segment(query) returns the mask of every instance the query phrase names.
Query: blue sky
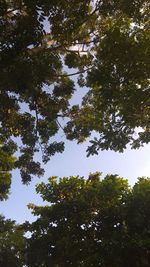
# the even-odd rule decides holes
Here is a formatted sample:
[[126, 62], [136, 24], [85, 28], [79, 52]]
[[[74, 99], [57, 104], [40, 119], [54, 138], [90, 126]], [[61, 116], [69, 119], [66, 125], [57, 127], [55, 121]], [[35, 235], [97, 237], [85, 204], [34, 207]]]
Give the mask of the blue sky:
[[0, 213], [4, 214], [6, 218], [10, 218], [15, 220], [20, 223], [24, 222], [26, 220], [32, 221], [36, 218], [31, 215], [31, 211], [27, 207], [27, 203], [32, 203], [42, 205], [42, 200], [39, 195], [35, 194], [35, 185], [42, 181], [46, 182], [48, 177], [53, 176], [53, 175], [62, 177], [65, 176], [78, 175], [83, 176], [86, 178], [90, 172], [94, 172], [99, 171], [103, 172], [103, 177], [107, 174], [117, 174], [120, 176], [128, 179], [130, 186], [134, 184], [139, 176], [150, 176], [150, 145], [146, 145], [145, 147], [138, 150], [134, 150], [128, 149], [123, 152], [125, 153], [119, 153], [108, 151], [99, 152], [99, 155], [89, 157], [88, 159], [86, 156], [86, 151], [87, 143], [78, 146], [75, 142], [71, 142], [67, 141], [66, 148], [64, 153], [55, 155], [51, 160], [45, 167], [45, 174], [42, 179], [34, 178], [30, 185], [26, 186], [22, 185], [21, 182], [20, 176], [18, 171], [14, 171], [12, 181], [11, 194], [8, 200], [0, 203], [1, 209]]

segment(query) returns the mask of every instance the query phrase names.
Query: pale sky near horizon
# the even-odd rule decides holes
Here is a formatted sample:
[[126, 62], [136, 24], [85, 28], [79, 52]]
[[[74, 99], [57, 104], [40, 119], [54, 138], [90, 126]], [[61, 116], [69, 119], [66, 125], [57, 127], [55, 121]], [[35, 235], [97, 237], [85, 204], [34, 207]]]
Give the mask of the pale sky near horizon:
[[0, 203], [1, 206], [0, 213], [6, 216], [6, 218], [10, 218], [15, 220], [19, 223], [22, 223], [27, 220], [32, 221], [37, 219], [31, 215], [31, 211], [27, 207], [27, 203], [33, 203], [38, 205], [42, 205], [42, 200], [39, 195], [35, 194], [35, 184], [36, 184], [42, 181], [46, 182], [48, 177], [53, 176], [59, 176], [59, 177], [75, 175], [83, 176], [87, 178], [89, 173], [99, 171], [103, 172], [103, 177], [107, 174], [117, 174], [120, 176], [128, 179], [130, 185], [134, 185], [138, 177], [145, 176], [150, 177], [150, 145], [146, 145], [138, 150], [134, 150], [128, 149], [121, 153], [111, 151], [107, 151], [99, 152], [99, 155], [92, 156], [88, 158], [86, 156], [86, 151], [87, 143], [78, 146], [75, 142], [71, 142], [67, 141], [66, 149], [64, 153], [55, 155], [51, 160], [45, 167], [45, 174], [43, 178], [39, 179], [35, 177], [32, 181], [30, 185], [26, 186], [21, 184], [20, 176], [18, 171], [13, 171], [12, 184], [11, 189], [11, 193], [8, 200]]

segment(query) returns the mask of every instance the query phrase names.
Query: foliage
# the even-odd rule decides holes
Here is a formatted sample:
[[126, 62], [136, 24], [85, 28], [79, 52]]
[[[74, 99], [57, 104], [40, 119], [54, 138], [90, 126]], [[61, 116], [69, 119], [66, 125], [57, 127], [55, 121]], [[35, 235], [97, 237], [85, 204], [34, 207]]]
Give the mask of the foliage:
[[23, 267], [24, 261], [25, 241], [24, 237], [23, 236], [23, 230], [21, 230], [21, 227], [16, 225], [15, 222], [7, 219], [7, 220], [2, 216], [0, 216], [0, 266], [3, 267]]
[[87, 94], [83, 99], [81, 107], [77, 106], [72, 107], [71, 114], [71, 119], [66, 128], [66, 133], [71, 140], [76, 139], [80, 142], [91, 135], [93, 129], [98, 133], [96, 138], [91, 141], [91, 146], [87, 148], [88, 155], [97, 154], [99, 149], [103, 150], [106, 149], [123, 152], [123, 151], [129, 143], [133, 149], [138, 148], [145, 143], [149, 143], [150, 139], [150, 101], [149, 78], [150, 69], [149, 68], [148, 59], [150, 56], [150, 50], [148, 46], [149, 41], [148, 10], [148, 1], [138, 1], [138, 6], [136, 1], [130, 1], [130, 5], [127, 1], [109, 1], [103, 9], [103, 1], [99, 1], [102, 5], [98, 6], [97, 18], [95, 24], [93, 33], [94, 37], [92, 39], [94, 44], [89, 47], [89, 54], [92, 50], [94, 57], [91, 62], [91, 68], [88, 70], [84, 85], [88, 86], [89, 90]]
[[11, 172], [14, 167], [15, 162], [15, 158], [13, 155], [13, 151], [14, 153], [15, 148], [13, 143], [9, 142], [10, 143], [0, 144], [0, 200], [2, 200], [7, 199], [9, 191], [9, 190], [11, 183]]
[[[0, 63], [1, 68], [0, 79], [0, 140], [4, 143], [15, 142], [15, 138], [19, 137], [19, 145], [16, 146], [16, 151], [20, 153], [15, 163], [15, 167], [20, 169], [23, 182], [28, 183], [33, 175], [39, 176], [43, 174], [43, 169], [41, 169], [39, 162], [35, 162], [34, 155], [41, 149], [44, 163], [48, 161], [50, 156], [58, 152], [62, 153], [64, 149], [63, 141], [57, 142], [50, 138], [56, 135], [59, 129], [59, 117], [63, 117], [68, 107], [70, 99], [75, 89], [74, 84], [64, 73], [63, 68], [63, 55], [73, 42], [81, 38], [77, 30], [79, 26], [85, 19], [87, 15], [90, 1], [58, 1], [11, 1], [0, 0]], [[75, 38], [73, 34], [77, 35]]]
[[[23, 183], [28, 183], [33, 175], [41, 176], [43, 172], [39, 162], [35, 162], [35, 154], [41, 150], [44, 164], [57, 152], [62, 153], [64, 149], [64, 139], [57, 138], [58, 131], [63, 129], [67, 139], [75, 139], [82, 143], [94, 130], [100, 135], [92, 141], [92, 145], [88, 149], [88, 155], [97, 153], [99, 149], [112, 149], [116, 151], [122, 151], [129, 142], [134, 149], [150, 141], [149, 123], [150, 113], [150, 92], [148, 88], [149, 78], [149, 70], [148, 66], [149, 51], [148, 42], [149, 38], [148, 27], [148, 14], [149, 2], [145, 0], [92, 1], [92, 0], [55, 1], [29, 0], [0, 0], [0, 64], [1, 68], [0, 77], [0, 142], [4, 144], [13, 143], [18, 156], [13, 167], [20, 169]], [[71, 79], [72, 75], [65, 66], [71, 69], [76, 67], [79, 86], [86, 85], [89, 89], [80, 106], [69, 107], [69, 101], [73, 96], [75, 89], [75, 82]], [[16, 146], [16, 138], [20, 138]], [[135, 134], [138, 128], [137, 138]]]
[[39, 217], [31, 224], [26, 224], [27, 230], [31, 232], [31, 236], [27, 241], [27, 266], [46, 266], [59, 267], [80, 266], [89, 267], [87, 266], [118, 267], [133, 267], [148, 267], [150, 264], [150, 217], [149, 213], [150, 197], [150, 179], [146, 178], [140, 178], [133, 188], [129, 188], [128, 181], [115, 175], [108, 175], [102, 180], [100, 179], [101, 173], [91, 174], [86, 181], [83, 177], [65, 177], [61, 179], [57, 177], [51, 177], [48, 184], [41, 183], [37, 187], [37, 192], [41, 194], [43, 200], [48, 202], [46, 206], [37, 206], [31, 203], [28, 207], [32, 209], [34, 215]]

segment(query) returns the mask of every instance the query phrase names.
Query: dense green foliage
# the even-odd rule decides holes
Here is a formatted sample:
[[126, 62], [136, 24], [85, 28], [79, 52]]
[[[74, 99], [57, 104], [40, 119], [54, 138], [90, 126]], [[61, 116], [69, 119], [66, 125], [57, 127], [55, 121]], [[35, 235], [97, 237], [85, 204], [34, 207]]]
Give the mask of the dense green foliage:
[[21, 230], [20, 226], [16, 225], [14, 221], [8, 220], [7, 220], [2, 216], [0, 216], [0, 266], [3, 267], [23, 267], [24, 262], [25, 263], [24, 259], [25, 255], [24, 253], [25, 249], [25, 239], [23, 236], [23, 230]]
[[[66, 138], [82, 142], [91, 135], [92, 131], [96, 131], [99, 137], [95, 138], [88, 150], [88, 155], [97, 153], [99, 149], [112, 149], [116, 151], [123, 151], [127, 144], [131, 144], [132, 148], [136, 148], [150, 141], [149, 125], [150, 121], [150, 92], [148, 88], [149, 78], [149, 70], [148, 66], [149, 50], [148, 43], [149, 39], [148, 26], [149, 1], [143, 0], [135, 1], [120, 0], [116, 1], [68, 0], [59, 1], [27, 0], [0, 0], [0, 65], [1, 69], [0, 76], [0, 142], [7, 145], [7, 151], [11, 155], [10, 141], [18, 156], [13, 167], [20, 169], [23, 182], [28, 183], [33, 175], [39, 176], [43, 174], [40, 163], [35, 161], [34, 155], [41, 150], [44, 164], [57, 152], [63, 153], [64, 147], [64, 139], [55, 138], [59, 130], [63, 128]], [[69, 107], [69, 101], [72, 97], [76, 87], [69, 71], [76, 71], [79, 87], [85, 86], [90, 89], [83, 99], [81, 106]], [[66, 67], [71, 68], [68, 72]], [[19, 140], [15, 145], [17, 137]]]
[[66, 177], [60, 179], [57, 177], [50, 177], [47, 184], [42, 183], [37, 186], [36, 190], [47, 203], [45, 206], [37, 206], [33, 204], [28, 205], [36, 217], [33, 223], [26, 222], [22, 225], [18, 225], [13, 221], [6, 219], [0, 215], [0, 266], [3, 267], [50, 267], [91, 267], [149, 267], [150, 263], [150, 214], [149, 210], [150, 202], [150, 178], [143, 177], [138, 179], [137, 183], [132, 188], [128, 185], [128, 181], [115, 175], [108, 175], [103, 179], [101, 179], [101, 173], [90, 174], [87, 179], [78, 176]]
[[91, 141], [91, 146], [87, 149], [88, 155], [98, 153], [98, 150], [110, 149], [121, 152], [125, 149], [127, 144], [130, 144], [132, 148], [137, 148], [150, 141], [150, 91], [149, 84], [150, 70], [148, 61], [150, 56], [149, 42], [150, 42], [149, 36], [148, 9], [148, 1], [107, 1], [107, 5], [101, 0], [97, 8], [96, 17], [94, 25], [93, 36], [89, 38], [92, 43], [88, 49], [87, 56], [93, 56], [90, 64], [91, 68], [87, 71], [87, 75], [81, 76], [81, 85], [89, 86], [89, 90], [83, 99], [81, 107], [75, 105], [71, 111], [71, 119], [66, 128], [66, 133], [68, 130], [68, 138], [81, 141], [90, 136], [93, 129], [98, 133], [98, 137]]
[[13, 156], [13, 154], [15, 150], [14, 144], [10, 142], [9, 143], [1, 144], [0, 145], [0, 200], [2, 200], [7, 199], [11, 182], [11, 172], [14, 167], [15, 163], [15, 159]]
[[32, 267], [49, 267], [67, 267], [71, 266], [78, 267], [82, 266], [87, 267], [91, 266], [96, 267], [100, 266], [105, 267], [148, 267], [150, 264], [150, 215], [149, 211], [150, 201], [150, 179], [146, 178], [140, 178], [133, 188], [129, 188], [128, 181], [115, 175], [108, 175], [101, 181], [99, 172], [95, 174], [91, 174], [87, 180], [82, 177], [74, 177], [58, 179], [57, 177], [51, 177], [48, 184], [41, 183], [37, 187], [37, 192], [41, 194], [43, 200], [49, 203], [45, 206], [37, 206], [31, 203], [29, 206], [33, 211], [33, 215], [38, 215], [36, 221], [31, 224], [26, 224], [27, 230], [31, 231], [31, 236], [27, 241], [27, 266]]

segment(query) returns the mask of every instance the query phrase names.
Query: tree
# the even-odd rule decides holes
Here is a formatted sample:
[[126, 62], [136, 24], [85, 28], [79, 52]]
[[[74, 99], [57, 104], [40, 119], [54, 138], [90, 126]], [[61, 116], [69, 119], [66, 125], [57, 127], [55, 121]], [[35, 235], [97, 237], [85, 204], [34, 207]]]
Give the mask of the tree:
[[[75, 139], [82, 143], [95, 130], [101, 137], [93, 139], [91, 147], [87, 149], [89, 155], [94, 154], [100, 149], [110, 149], [122, 151], [129, 142], [134, 149], [150, 141], [149, 131], [150, 105], [148, 85], [149, 79], [147, 66], [149, 53], [148, 42], [149, 37], [148, 30], [148, 1], [121, 1], [98, 1], [86, 0], [62, 1], [20, 0], [14, 1], [0, 0], [0, 64], [1, 68], [0, 79], [0, 142], [6, 144], [13, 142], [19, 155], [15, 162], [14, 167], [20, 169], [23, 183], [28, 183], [33, 175], [41, 176], [43, 172], [39, 162], [35, 162], [34, 155], [41, 150], [44, 164], [57, 152], [63, 153], [64, 147], [64, 139], [58, 141], [57, 134], [61, 128], [64, 132], [67, 139]], [[78, 83], [80, 87], [84, 85], [89, 87], [89, 91], [82, 101], [82, 105], [69, 107], [69, 101], [72, 97], [75, 90], [75, 85], [72, 78], [75, 73], [78, 78]], [[74, 73], [67, 72], [66, 67], [76, 69]], [[135, 134], [137, 127], [139, 132], [137, 140]], [[15, 146], [17, 138], [19, 138], [19, 145]]]
[[88, 155], [97, 154], [99, 149], [103, 150], [106, 149], [123, 152], [123, 151], [129, 143], [133, 149], [138, 148], [145, 143], [149, 143], [150, 139], [150, 101], [149, 78], [149, 71], [148, 60], [150, 51], [148, 47], [149, 39], [147, 13], [149, 4], [148, 1], [115, 1], [107, 1], [107, 5], [101, 0], [98, 6], [97, 17], [94, 28], [93, 44], [89, 50], [94, 50], [93, 54], [92, 67], [87, 73], [84, 84], [90, 88], [87, 94], [83, 99], [81, 106], [74, 106], [71, 111], [71, 119], [66, 128], [68, 138], [72, 139], [83, 140], [91, 135], [93, 129], [98, 133], [96, 138], [91, 141], [91, 146], [87, 149]]
[[[58, 142], [50, 138], [56, 135], [60, 127], [59, 118], [63, 117], [69, 105], [69, 101], [75, 89], [73, 81], [69, 79], [63, 69], [63, 55], [72, 44], [77, 41], [80, 37], [77, 30], [80, 24], [86, 19], [89, 8], [90, 1], [58, 1], [48, 2], [50, 1], [8, 1], [2, 0], [0, 6], [0, 64], [1, 68], [0, 79], [0, 142], [7, 144], [11, 143], [16, 149], [12, 153], [19, 152], [19, 157], [17, 157], [15, 162], [14, 167], [20, 169], [23, 183], [28, 183], [33, 175], [41, 176], [43, 173], [39, 162], [35, 162], [34, 155], [41, 149], [43, 161], [45, 164], [54, 153], [64, 151], [64, 144], [62, 141]], [[46, 31], [44, 23], [48, 23]], [[19, 141], [15, 142], [18, 136]], [[9, 144], [7, 149], [9, 150]]]
[[25, 242], [25, 238], [23, 236], [23, 231], [20, 226], [15, 224], [15, 221], [12, 221], [8, 219], [5, 219], [1, 214], [0, 219], [0, 266], [3, 267], [20, 267], [25, 266], [24, 263]]
[[100, 180], [100, 173], [90, 174], [87, 180], [82, 177], [65, 177], [61, 179], [57, 177], [51, 177], [48, 184], [41, 183], [37, 187], [37, 191], [48, 204], [45, 206], [37, 206], [33, 204], [29, 205], [34, 215], [39, 216], [34, 223], [26, 224], [27, 230], [31, 232], [31, 236], [27, 241], [27, 267], [53, 266], [56, 267], [82, 266], [123, 267], [148, 267], [150, 263], [150, 244], [149, 240], [150, 224], [149, 208], [150, 200], [150, 178], [140, 178], [133, 188], [129, 188], [128, 181], [115, 175], [108, 175], [102, 180]]
[[124, 255], [126, 259], [126, 264], [128, 263], [127, 258], [129, 258], [131, 254], [132, 256], [130, 259], [130, 266], [148, 266], [150, 263], [150, 231], [149, 233], [150, 227], [150, 215], [148, 210], [148, 206], [150, 202], [150, 179], [147, 179], [143, 177], [142, 176], [133, 188], [132, 193], [128, 201], [127, 206], [126, 218], [128, 229], [127, 248]]

